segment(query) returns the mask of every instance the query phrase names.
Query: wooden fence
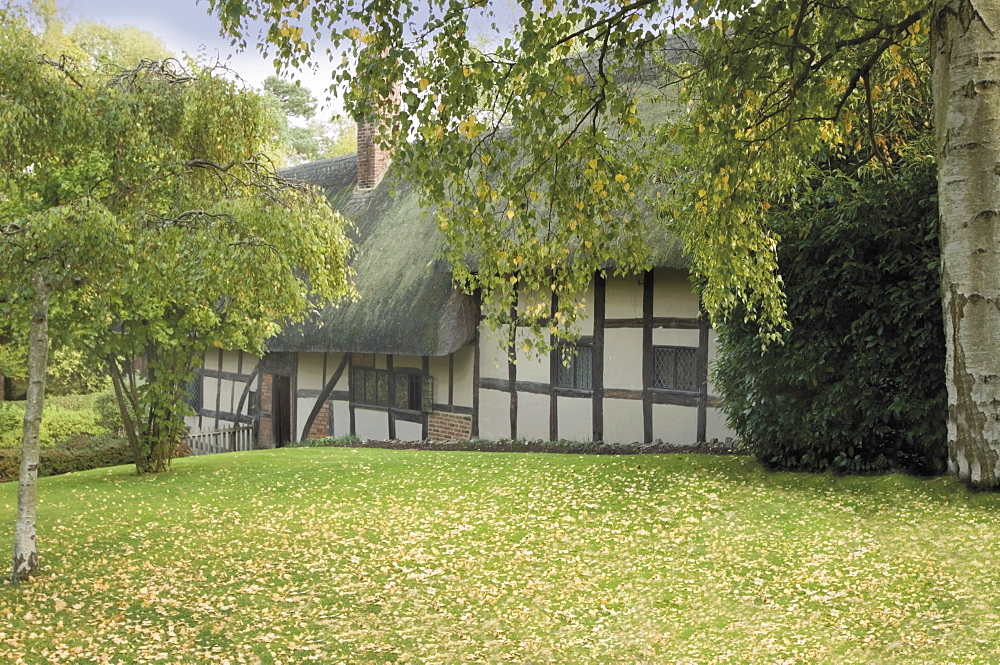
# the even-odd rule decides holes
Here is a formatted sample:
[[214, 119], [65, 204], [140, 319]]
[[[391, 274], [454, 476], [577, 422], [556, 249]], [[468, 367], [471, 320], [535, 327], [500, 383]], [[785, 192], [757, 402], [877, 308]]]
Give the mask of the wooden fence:
[[253, 450], [255, 446], [254, 428], [251, 424], [218, 430], [190, 433], [187, 437], [188, 445], [194, 455], [199, 455]]

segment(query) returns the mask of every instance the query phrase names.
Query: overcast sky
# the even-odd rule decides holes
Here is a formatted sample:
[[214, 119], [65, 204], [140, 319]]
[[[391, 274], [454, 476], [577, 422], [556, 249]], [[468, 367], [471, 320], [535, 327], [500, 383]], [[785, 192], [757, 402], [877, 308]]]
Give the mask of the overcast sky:
[[[241, 54], [219, 35], [219, 21], [208, 13], [208, 1], [201, 0], [60, 0], [59, 5], [63, 12], [63, 18], [70, 25], [83, 18], [111, 25], [132, 25], [148, 31], [162, 39], [168, 49], [177, 54], [186, 53], [195, 56], [205, 54], [213, 61], [217, 56], [222, 60], [231, 55], [229, 66], [250, 84], [259, 88], [266, 77], [275, 73], [272, 64], [261, 56], [252, 45]], [[302, 84], [310, 88], [321, 101], [330, 77], [328, 68], [316, 73], [306, 72], [301, 74]]]

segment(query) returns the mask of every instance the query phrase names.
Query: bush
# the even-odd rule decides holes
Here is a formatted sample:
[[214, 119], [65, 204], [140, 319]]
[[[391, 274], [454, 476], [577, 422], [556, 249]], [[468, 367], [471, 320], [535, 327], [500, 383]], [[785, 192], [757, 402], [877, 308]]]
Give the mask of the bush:
[[124, 427], [118, 403], [114, 391], [108, 391], [98, 394], [94, 403], [94, 408], [97, 415], [97, 423], [108, 431], [114, 433], [122, 431]]
[[[99, 435], [78, 435], [56, 445], [42, 450], [40, 457], [39, 476], [44, 477], [79, 471], [134, 463], [132, 452], [126, 440], [106, 434]], [[17, 448], [0, 448], [0, 482], [18, 480], [21, 451]]]
[[358, 443], [361, 441], [357, 436], [348, 434], [337, 437], [330, 436], [316, 439], [306, 439], [299, 441], [287, 443], [287, 447], [314, 447], [337, 446], [350, 445]]
[[892, 179], [831, 177], [804, 199], [801, 211], [774, 216], [774, 230], [782, 238], [777, 249], [792, 329], [784, 337], [784, 345], [773, 345], [762, 353], [758, 326], [744, 321], [745, 311], [736, 311], [719, 329], [721, 344], [716, 374], [729, 422], [759, 461], [772, 468], [818, 471], [833, 469], [849, 473], [867, 473], [898, 469], [917, 474], [933, 474], [945, 470], [946, 436], [945, 348], [940, 300], [938, 226], [933, 163], [910, 164]]
[[[98, 423], [98, 413], [93, 410], [76, 411], [49, 403], [44, 409], [40, 437], [42, 446], [47, 447], [68, 439], [74, 435], [83, 434], [97, 435], [108, 431]], [[5, 402], [0, 414], [0, 448], [20, 446], [25, 408], [23, 403]]]

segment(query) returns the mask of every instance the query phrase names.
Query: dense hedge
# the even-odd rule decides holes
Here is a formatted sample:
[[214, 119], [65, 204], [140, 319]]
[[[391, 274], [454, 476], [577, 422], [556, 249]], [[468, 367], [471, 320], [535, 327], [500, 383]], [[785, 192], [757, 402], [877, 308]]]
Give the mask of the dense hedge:
[[[86, 434], [95, 435], [107, 432], [108, 428], [100, 424], [97, 412], [91, 408], [76, 410], [52, 404], [46, 404], [43, 414], [40, 436], [41, 447], [49, 447], [78, 434]], [[0, 448], [17, 447], [21, 446], [22, 429], [25, 410], [24, 402], [0, 402]]]
[[865, 178], [830, 177], [804, 199], [802, 209], [774, 216], [774, 229], [781, 237], [778, 252], [792, 326], [782, 345], [772, 345], [762, 354], [757, 327], [738, 312], [719, 328], [721, 347], [715, 377], [726, 398], [724, 407], [730, 423], [750, 451], [771, 468], [865, 473], [896, 469], [924, 475], [944, 471], [946, 456], [945, 356], [939, 286], [939, 256], [936, 184], [931, 163], [911, 164], [890, 180], [873, 174]]
[[[39, 476], [52, 476], [77, 471], [134, 463], [134, 458], [126, 439], [104, 434], [102, 435], [78, 435], [54, 446], [42, 449], [40, 456]], [[0, 482], [13, 481], [18, 480], [21, 452], [19, 448], [0, 448]]]

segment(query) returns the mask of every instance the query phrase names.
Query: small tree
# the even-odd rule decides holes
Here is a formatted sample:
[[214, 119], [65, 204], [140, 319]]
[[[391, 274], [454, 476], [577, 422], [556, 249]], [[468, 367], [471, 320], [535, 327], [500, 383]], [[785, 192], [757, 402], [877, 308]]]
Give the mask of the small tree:
[[[38, 432], [43, 404], [50, 310], [61, 313], [55, 327], [79, 330], [109, 362], [140, 472], [163, 470], [180, 436], [183, 392], [194, 362], [207, 345], [224, 345], [260, 352], [263, 340], [278, 329], [275, 321], [302, 317], [314, 301], [325, 302], [351, 293], [343, 222], [317, 192], [282, 181], [259, 156], [262, 146], [274, 136], [259, 97], [238, 87], [214, 69], [180, 67], [175, 61], [146, 61], [131, 70], [77, 69], [69, 60], [41, 55], [41, 44], [22, 18], [7, 12], [0, 14], [0, 190], [0, 289], [4, 313], [30, 322], [29, 378], [12, 582], [22, 581], [38, 567], [34, 528], [37, 500]], [[141, 355], [149, 362], [145, 384], [121, 371], [128, 361]]]

